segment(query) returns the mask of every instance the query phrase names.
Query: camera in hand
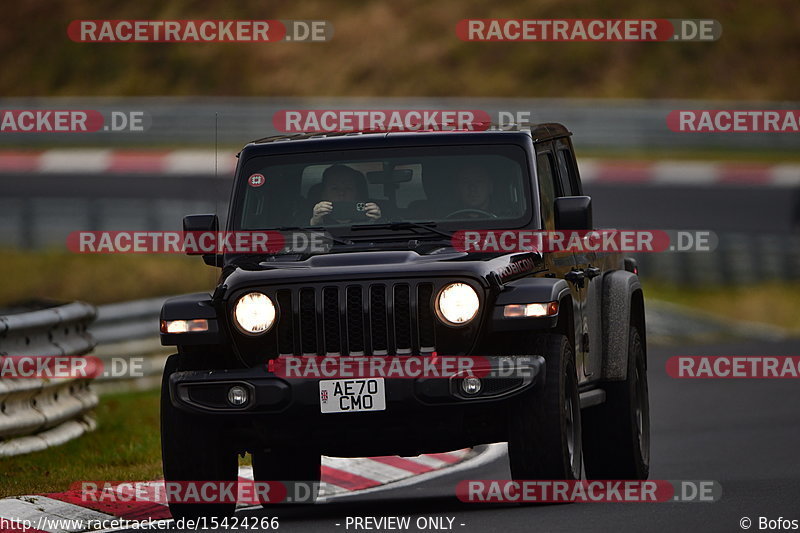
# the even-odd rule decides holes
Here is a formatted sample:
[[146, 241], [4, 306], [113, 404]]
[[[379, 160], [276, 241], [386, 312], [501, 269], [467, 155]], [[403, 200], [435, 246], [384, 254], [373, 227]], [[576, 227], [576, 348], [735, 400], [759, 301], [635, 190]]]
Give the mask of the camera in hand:
[[334, 201], [336, 202], [332, 202], [333, 209], [331, 214], [335, 220], [359, 220], [366, 219], [367, 202]]

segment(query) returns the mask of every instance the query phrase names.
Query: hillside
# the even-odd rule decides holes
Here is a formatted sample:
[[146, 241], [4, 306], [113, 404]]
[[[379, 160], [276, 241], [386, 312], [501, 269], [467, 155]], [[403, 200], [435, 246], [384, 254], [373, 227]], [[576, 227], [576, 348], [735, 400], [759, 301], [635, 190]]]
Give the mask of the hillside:
[[[124, 5], [114, 0], [26, 0], [6, 4], [0, 27], [0, 53], [4, 60], [0, 75], [0, 92], [3, 96], [188, 95], [223, 96], [459, 96], [703, 98], [790, 100], [798, 98], [800, 4], [795, 0], [753, 2], [734, 0], [678, 0], [660, 4], [623, 0], [612, 7], [589, 1], [539, 0], [535, 1], [419, 0], [325, 0], [208, 2], [185, 0], [142, 0]], [[721, 40], [711, 43], [475, 43], [459, 41], [454, 32], [457, 21], [468, 17], [547, 18], [715, 18], [724, 26]], [[330, 43], [213, 44], [91, 44], [70, 42], [65, 28], [74, 19], [330, 19], [336, 31]]]

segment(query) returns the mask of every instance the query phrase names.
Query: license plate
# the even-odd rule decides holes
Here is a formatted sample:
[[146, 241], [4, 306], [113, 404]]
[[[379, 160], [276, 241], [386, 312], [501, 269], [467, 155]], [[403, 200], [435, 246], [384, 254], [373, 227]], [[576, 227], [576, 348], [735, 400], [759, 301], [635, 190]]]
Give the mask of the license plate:
[[323, 380], [319, 382], [320, 400], [321, 413], [329, 413], [375, 411], [381, 411], [386, 409], [384, 378], [372, 378], [370, 379], [353, 379]]

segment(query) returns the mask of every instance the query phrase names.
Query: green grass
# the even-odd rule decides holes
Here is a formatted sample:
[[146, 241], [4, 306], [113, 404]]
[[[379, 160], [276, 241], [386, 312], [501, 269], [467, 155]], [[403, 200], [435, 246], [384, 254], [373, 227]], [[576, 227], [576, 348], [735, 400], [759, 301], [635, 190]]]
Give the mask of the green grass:
[[63, 301], [82, 300], [94, 304], [100, 304], [193, 292], [212, 291], [219, 271], [204, 264], [200, 258], [177, 255], [114, 254], [94, 255], [75, 254], [64, 250], [33, 252], [14, 250], [1, 250], [0, 255], [3, 259], [0, 265], [0, 277], [14, 282], [0, 284], [0, 306], [33, 299], [43, 298]]
[[[46, 298], [64, 301], [79, 300], [99, 304], [201, 291], [211, 291], [214, 287], [218, 270], [207, 266], [199, 258], [174, 255], [83, 255], [62, 251], [31, 252], [15, 250], [2, 251], [3, 260], [0, 275], [15, 282], [0, 285], [0, 306], [37, 298]], [[732, 319], [769, 323], [800, 332], [800, 282], [769, 282], [748, 286], [692, 288], [645, 281], [646, 297], [677, 303]]]
[[[0, 485], [0, 497], [38, 494], [67, 491], [74, 484], [84, 481], [99, 482], [148, 481], [163, 479], [160, 444], [159, 409], [160, 389], [145, 391], [104, 395], [95, 411], [98, 427], [95, 431], [57, 447], [26, 455], [0, 459], [0, 471], [3, 475]], [[251, 460], [249, 455], [239, 459], [240, 465], [251, 465]]]
[[784, 150], [713, 149], [704, 148], [694, 149], [687, 148], [673, 149], [653, 149], [649, 148], [631, 149], [581, 148], [579, 138], [575, 138], [576, 150], [579, 159], [586, 158], [637, 161], [645, 160], [650, 161], [670, 160], [691, 161], [699, 161], [766, 164], [779, 163], [800, 163], [800, 153], [796, 150]]
[[74, 482], [87, 481], [144, 481], [162, 478], [160, 451], [159, 420], [159, 390], [104, 396], [95, 412], [98, 423], [96, 430], [61, 446], [26, 455], [0, 459], [0, 470], [3, 474], [3, 481], [0, 485], [0, 497], [66, 491]]
[[646, 298], [671, 302], [714, 314], [721, 317], [742, 321], [759, 322], [784, 328], [794, 333], [800, 333], [800, 282], [775, 281], [745, 286], [724, 286], [704, 288], [692, 288], [648, 282], [644, 280], [644, 287]]

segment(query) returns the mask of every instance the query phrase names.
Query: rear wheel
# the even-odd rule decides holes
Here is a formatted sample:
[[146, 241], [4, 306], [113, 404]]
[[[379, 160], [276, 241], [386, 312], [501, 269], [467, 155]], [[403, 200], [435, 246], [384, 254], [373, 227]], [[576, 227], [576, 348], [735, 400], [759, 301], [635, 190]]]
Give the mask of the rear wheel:
[[606, 388], [606, 400], [603, 404], [589, 408], [583, 412], [583, 429], [585, 456], [585, 467], [588, 479], [647, 479], [649, 474], [650, 447], [648, 386], [645, 361], [645, 352], [640, 331], [632, 324], [629, 337], [627, 372], [627, 380], [607, 383]]
[[517, 480], [538, 479], [580, 480], [582, 455], [581, 417], [577, 379], [572, 348], [566, 336], [557, 333], [538, 337], [533, 353], [543, 355], [546, 361], [544, 383], [540, 383], [518, 401], [509, 416], [509, 456], [512, 478]]
[[[321, 455], [310, 450], [274, 450], [270, 451], [260, 451], [252, 453], [254, 479], [258, 482], [281, 482], [286, 488], [286, 498], [285, 503], [312, 503], [316, 501], [321, 475]], [[268, 502], [261, 502], [265, 507], [274, 503]]]
[[[234, 499], [237, 492], [238, 468], [238, 458], [236, 453], [227, 446], [223, 429], [212, 424], [205, 418], [180, 411], [171, 404], [169, 390], [169, 376], [178, 370], [180, 356], [176, 354], [168, 358], [163, 375], [161, 393], [161, 437], [163, 470], [165, 482], [217, 482], [231, 488]], [[182, 503], [167, 490], [170, 511], [174, 519], [185, 518], [189, 519], [205, 516], [227, 517], [233, 515], [236, 507], [235, 501], [224, 503]]]

